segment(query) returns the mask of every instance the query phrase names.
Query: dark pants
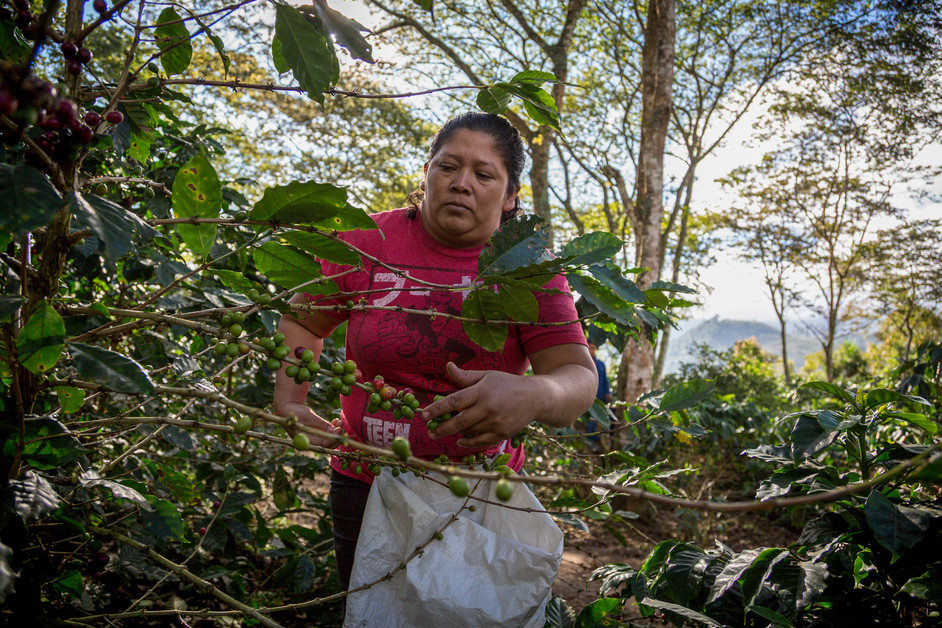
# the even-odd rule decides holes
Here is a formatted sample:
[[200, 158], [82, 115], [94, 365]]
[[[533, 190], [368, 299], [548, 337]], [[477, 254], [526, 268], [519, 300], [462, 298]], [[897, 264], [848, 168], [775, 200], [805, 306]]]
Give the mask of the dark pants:
[[348, 589], [359, 534], [366, 504], [370, 490], [370, 485], [364, 482], [339, 473], [332, 469], [330, 480], [330, 497], [333, 531], [335, 539], [335, 551], [339, 578], [342, 590]]

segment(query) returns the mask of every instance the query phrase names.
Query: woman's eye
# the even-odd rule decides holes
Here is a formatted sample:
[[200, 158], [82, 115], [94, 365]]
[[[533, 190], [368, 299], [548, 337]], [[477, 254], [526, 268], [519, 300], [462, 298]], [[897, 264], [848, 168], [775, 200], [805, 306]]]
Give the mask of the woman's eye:
[[485, 172], [481, 172], [477, 173], [477, 176], [482, 179], [491, 179], [494, 177], [490, 174]]

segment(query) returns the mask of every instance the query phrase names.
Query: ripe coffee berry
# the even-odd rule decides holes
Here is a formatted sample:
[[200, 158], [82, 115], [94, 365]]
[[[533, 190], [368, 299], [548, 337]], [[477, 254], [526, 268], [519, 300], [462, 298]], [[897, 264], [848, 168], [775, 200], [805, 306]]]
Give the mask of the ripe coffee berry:
[[77, 136], [82, 143], [87, 144], [92, 142], [94, 138], [94, 133], [92, 129], [87, 126], [83, 125], [78, 129]]
[[79, 49], [75, 58], [83, 64], [89, 63], [93, 56], [91, 51], [87, 48], [83, 48], [85, 47]]
[[60, 50], [65, 58], [70, 60], [74, 58], [78, 52], [78, 48], [76, 44], [72, 42], [67, 41], [60, 44]]
[[199, 528], [198, 533], [201, 537], [206, 535], [207, 531], [208, 530], [204, 527], [200, 527], [202, 528]]
[[121, 123], [124, 119], [124, 115], [118, 111], [113, 110], [108, 112], [105, 116], [106, 121], [111, 124], [116, 125]]
[[85, 122], [91, 127], [97, 127], [101, 123], [102, 117], [98, 112], [94, 111], [87, 111], [84, 117]]
[[73, 59], [68, 62], [67, 67], [67, 72], [73, 75], [77, 75], [81, 73], [82, 67], [81, 63], [77, 59]]
[[104, 0], [94, 0], [93, 4], [93, 8], [100, 14], [106, 13], [108, 9], [107, 4]]

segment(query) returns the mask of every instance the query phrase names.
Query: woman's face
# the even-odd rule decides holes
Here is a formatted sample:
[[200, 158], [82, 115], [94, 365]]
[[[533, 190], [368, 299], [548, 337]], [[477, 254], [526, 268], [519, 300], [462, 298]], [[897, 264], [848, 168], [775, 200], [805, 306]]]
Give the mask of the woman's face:
[[426, 231], [438, 242], [456, 248], [469, 248], [483, 246], [499, 225], [501, 212], [512, 210], [519, 187], [508, 193], [509, 174], [491, 136], [482, 132], [460, 129], [440, 149], [425, 166], [425, 178], [420, 186], [425, 195], [420, 214]]

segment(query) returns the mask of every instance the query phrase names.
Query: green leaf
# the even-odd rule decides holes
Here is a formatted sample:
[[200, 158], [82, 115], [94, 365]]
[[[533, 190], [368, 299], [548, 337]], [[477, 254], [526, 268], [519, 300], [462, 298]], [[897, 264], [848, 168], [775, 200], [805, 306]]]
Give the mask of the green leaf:
[[14, 295], [2, 295], [0, 298], [0, 321], [9, 321], [21, 306], [25, 300], [23, 297]]
[[817, 412], [816, 419], [821, 428], [828, 432], [834, 432], [843, 431], [858, 424], [861, 417], [858, 415], [853, 415], [849, 418], [845, 418], [844, 414], [827, 409]]
[[567, 278], [572, 289], [579, 293], [589, 302], [605, 314], [621, 324], [633, 329], [638, 328], [635, 319], [635, 310], [607, 286], [601, 283], [593, 277], [578, 273], [568, 273]]
[[67, 386], [59, 386], [55, 388], [62, 412], [65, 414], [70, 414], [75, 412], [81, 408], [84, 404], [85, 396], [85, 391], [81, 389]]
[[575, 620], [575, 613], [569, 604], [560, 596], [554, 595], [547, 604], [545, 611], [544, 628], [571, 628]]
[[20, 363], [31, 372], [36, 374], [48, 371], [57, 363], [64, 347], [65, 331], [65, 325], [60, 315], [44, 299], [38, 306], [22, 329], [17, 339], [17, 356]]
[[249, 215], [252, 220], [274, 220], [284, 223], [298, 223], [331, 230], [343, 231], [357, 229], [377, 229], [375, 222], [363, 210], [347, 204], [347, 189], [323, 183], [293, 181], [286, 185], [267, 188], [264, 192], [262, 198], [256, 203]]
[[80, 475], [79, 480], [80, 485], [87, 488], [97, 486], [104, 488], [112, 493], [115, 498], [129, 501], [136, 504], [145, 510], [152, 510], [152, 506], [145, 496], [136, 490], [112, 480], [101, 478], [96, 470], [90, 469], [85, 471]]
[[[0, 58], [8, 62], [14, 66], [23, 65], [29, 60], [31, 53], [32, 47], [28, 41], [22, 36], [20, 29], [16, 28], [12, 20], [8, 20], [0, 21]], [[0, 587], [0, 600], [2, 596], [3, 587]]]
[[694, 289], [680, 284], [663, 281], [654, 281], [649, 287], [649, 289], [665, 292], [677, 292], [695, 294], [698, 292]]
[[371, 53], [372, 47], [360, 33], [371, 31], [359, 23], [330, 8], [324, 0], [313, 0], [313, 8], [325, 29], [332, 34], [339, 45], [347, 49], [352, 57], [371, 63], [375, 63]]
[[157, 46], [161, 51], [160, 62], [167, 75], [179, 74], [187, 69], [191, 61], [193, 50], [190, 40], [190, 35], [180, 17], [173, 8], [169, 7], [160, 12], [157, 22], [157, 26], [154, 31]]
[[598, 625], [609, 615], [619, 610], [622, 604], [622, 600], [615, 598], [602, 598], [591, 603], [584, 608], [576, 619], [575, 628], [593, 628]]
[[777, 628], [794, 628], [794, 626], [785, 616], [770, 609], [764, 607], [753, 605], [746, 607], [747, 611], [752, 612], [770, 622], [772, 627]]
[[561, 133], [560, 120], [555, 101], [550, 94], [531, 82], [514, 82], [510, 83], [500, 83], [496, 85], [521, 99], [527, 115], [537, 124], [548, 126]]
[[498, 295], [501, 303], [501, 307], [507, 317], [518, 322], [535, 322], [539, 317], [539, 306], [537, 298], [529, 288], [501, 283]]
[[866, 407], [871, 408], [891, 403], [897, 403], [905, 405], [913, 403], [932, 407], [931, 403], [919, 397], [909, 396], [900, 393], [894, 390], [884, 389], [873, 389], [867, 392], [865, 399], [865, 403]]
[[818, 381], [812, 381], [799, 386], [799, 389], [814, 389], [824, 392], [833, 398], [846, 403], [853, 404], [856, 398], [849, 392], [835, 385], [828, 382]]
[[139, 235], [146, 240], [152, 239], [158, 232], [134, 213], [106, 199], [93, 194], [82, 195], [74, 191], [68, 198], [69, 207], [80, 223], [89, 229], [96, 238], [103, 244], [105, 257], [112, 262], [136, 249], [134, 236]]
[[65, 572], [51, 583], [53, 588], [62, 594], [66, 594], [77, 599], [81, 599], [84, 592], [84, 581], [79, 571], [75, 570], [70, 570]]
[[510, 104], [512, 96], [509, 92], [499, 87], [494, 86], [490, 86], [479, 89], [476, 99], [478, 108], [487, 113], [502, 115], [506, 112]]
[[774, 548], [761, 549], [759, 554], [753, 562], [742, 574], [741, 580], [745, 606], [752, 605], [758, 597], [776, 565], [789, 557], [788, 549]]
[[602, 284], [611, 290], [619, 297], [628, 303], [644, 304], [647, 300], [644, 292], [640, 290], [634, 282], [625, 278], [619, 268], [613, 264], [608, 264], [604, 265], [597, 265], [589, 267], [588, 272]]
[[283, 74], [289, 71], [291, 67], [285, 59], [282, 49], [281, 42], [276, 35], [272, 39], [271, 49], [273, 62], [274, 67], [279, 74]]
[[282, 466], [278, 466], [276, 470], [274, 480], [272, 486], [272, 499], [279, 512], [284, 512], [296, 506], [299, 502], [296, 492], [291, 485], [287, 474]]
[[95, 346], [81, 343], [71, 343], [69, 349], [73, 359], [73, 364], [81, 378], [97, 383], [110, 390], [116, 392], [148, 394], [154, 392], [154, 384], [138, 362], [122, 354]]
[[566, 265], [577, 266], [587, 266], [597, 264], [604, 261], [610, 261], [622, 248], [624, 243], [619, 237], [607, 232], [590, 232], [577, 237], [566, 244], [561, 251], [561, 257], [566, 259]]
[[[198, 153], [183, 165], [175, 176], [172, 189], [172, 207], [176, 218], [215, 218], [219, 216], [222, 206], [222, 187], [214, 168], [202, 153]], [[189, 249], [200, 259], [205, 259], [209, 254], [215, 241], [217, 228], [214, 223], [196, 225], [178, 224], [176, 230]]]
[[930, 569], [921, 575], [910, 579], [905, 583], [901, 589], [902, 592], [927, 602], [937, 602], [942, 599], [942, 572], [938, 569]]
[[126, 152], [126, 156], [142, 163], [146, 162], [149, 156], [152, 143], [152, 136], [145, 133], [139, 133], [132, 130], [130, 134], [130, 144]]
[[0, 230], [10, 231], [17, 238], [48, 224], [63, 206], [63, 199], [57, 190], [40, 171], [28, 165], [12, 166], [0, 162]]
[[201, 497], [198, 487], [194, 485], [193, 479], [185, 473], [176, 470], [168, 465], [158, 465], [161, 482], [170, 492], [174, 500], [184, 504], [191, 504], [197, 502]]
[[[320, 265], [315, 258], [294, 248], [275, 242], [270, 241], [253, 250], [252, 255], [256, 265], [261, 273], [270, 281], [286, 289], [292, 289], [321, 275]], [[310, 292], [314, 291], [314, 286], [306, 286], [305, 291]]]
[[152, 497], [150, 499], [152, 511], [141, 511], [141, 520], [148, 532], [159, 539], [185, 541], [184, 535], [186, 528], [180, 513], [175, 505], [165, 500]]
[[548, 82], [551, 83], [560, 83], [562, 82], [551, 73], [543, 71], [526, 70], [518, 73], [511, 78], [509, 82], [514, 83], [530, 83], [538, 86]]
[[358, 265], [362, 262], [361, 256], [342, 243], [323, 234], [298, 231], [289, 231], [281, 236], [292, 245], [301, 250], [315, 255], [317, 258], [338, 264], [354, 266]]
[[226, 52], [224, 44], [220, 36], [213, 33], [209, 25], [198, 16], [191, 11], [189, 11], [190, 14], [205, 33], [210, 40], [217, 52], [224, 67], [224, 73], [227, 77], [231, 62], [230, 58]]
[[818, 453], [830, 445], [838, 436], [840, 432], [829, 432], [823, 429], [814, 418], [799, 416], [791, 433], [791, 449], [794, 460], [804, 460]]
[[323, 93], [337, 83], [339, 76], [339, 67], [332, 42], [326, 36], [322, 28], [312, 23], [298, 9], [281, 2], [275, 4], [276, 13], [275, 26], [275, 33], [280, 42], [282, 55], [292, 70], [295, 78], [301, 87], [307, 91], [309, 97], [323, 104], [324, 100]]
[[413, 0], [413, 3], [417, 5], [425, 11], [432, 12], [433, 8], [433, 4], [434, 0]]
[[716, 385], [713, 380], [694, 379], [682, 382], [666, 391], [660, 402], [659, 412], [668, 412], [680, 410], [695, 406], [712, 395]]
[[482, 250], [478, 260], [478, 276], [502, 274], [548, 258], [547, 250], [549, 243], [549, 235], [542, 218], [528, 214], [506, 222], [494, 234]]
[[932, 436], [936, 435], [939, 426], [936, 422], [922, 414], [905, 412], [893, 412], [886, 415], [888, 417], [900, 419], [909, 423], [923, 430], [927, 433]]
[[259, 290], [260, 293], [265, 292], [264, 287], [260, 284], [247, 278], [243, 273], [222, 269], [214, 269], [211, 270], [220, 280], [223, 284], [232, 289], [243, 294], [246, 294], [253, 289]]
[[742, 575], [754, 561], [759, 554], [761, 550], [746, 550], [736, 556], [727, 562], [722, 571], [716, 576], [710, 590], [710, 595], [706, 602], [707, 606], [721, 597], [738, 582]]
[[27, 470], [24, 480], [11, 480], [9, 484], [13, 497], [13, 508], [17, 515], [26, 523], [30, 523], [41, 518], [57, 509], [62, 501], [50, 483], [43, 477], [33, 470]]
[[876, 539], [883, 547], [892, 552], [894, 559], [913, 547], [923, 539], [928, 531], [932, 522], [931, 514], [926, 510], [895, 504], [876, 489], [869, 495], [864, 511], [868, 525]]
[[640, 601], [641, 605], [655, 608], [679, 615], [683, 617], [711, 627], [721, 628], [724, 626], [715, 620], [703, 614], [683, 606], [676, 604], [658, 600], [648, 597]]
[[463, 321], [462, 325], [465, 332], [471, 340], [483, 348], [490, 351], [498, 351], [502, 349], [508, 334], [508, 326], [488, 324], [484, 320], [506, 320], [506, 315], [497, 294], [491, 288], [477, 288], [470, 291], [462, 306], [462, 317], [477, 319], [473, 321]]
[[27, 419], [24, 423], [25, 432], [24, 439], [26, 443], [23, 452], [23, 462], [36, 469], [44, 470], [65, 469], [71, 463], [82, 458], [88, 452], [60, 421], [50, 418]]
[[777, 565], [769, 582], [773, 591], [791, 613], [797, 614], [803, 609], [811, 605], [820, 594], [824, 592], [828, 571], [827, 564], [823, 561], [816, 563], [808, 561], [801, 561], [791, 560]]

